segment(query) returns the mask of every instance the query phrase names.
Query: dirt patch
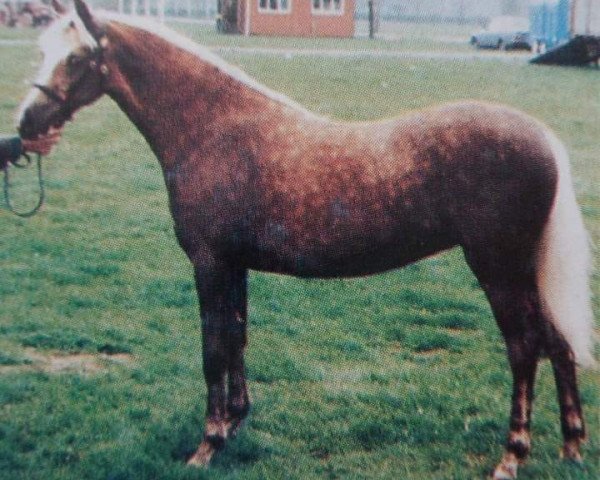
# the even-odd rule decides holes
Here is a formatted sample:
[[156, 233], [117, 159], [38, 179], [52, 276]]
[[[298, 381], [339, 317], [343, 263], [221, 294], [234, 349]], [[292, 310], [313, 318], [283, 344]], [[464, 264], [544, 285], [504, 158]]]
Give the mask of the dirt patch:
[[107, 371], [111, 366], [118, 365], [128, 365], [133, 363], [133, 356], [128, 354], [96, 354], [80, 353], [76, 354], [42, 353], [34, 349], [25, 349], [25, 355], [26, 363], [20, 365], [0, 366], [0, 374], [6, 373], [40, 371], [53, 374], [68, 373], [91, 374]]
[[421, 350], [417, 352], [413, 352], [414, 357], [433, 357], [439, 355], [447, 354], [448, 350], [441, 348], [431, 348], [433, 349]]

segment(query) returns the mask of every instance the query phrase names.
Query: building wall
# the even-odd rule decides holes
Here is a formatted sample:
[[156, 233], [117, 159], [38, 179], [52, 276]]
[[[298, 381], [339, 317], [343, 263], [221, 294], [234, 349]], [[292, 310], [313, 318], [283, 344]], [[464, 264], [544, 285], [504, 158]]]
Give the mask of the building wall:
[[[289, 0], [290, 8], [288, 12], [266, 12], [259, 9], [259, 0], [239, 0], [238, 13], [238, 27], [240, 32], [259, 35], [293, 36], [302, 37], [350, 37], [354, 35], [354, 18], [355, 0], [344, 0], [343, 14], [317, 14], [312, 12], [312, 0]], [[246, 17], [249, 9], [249, 22]]]

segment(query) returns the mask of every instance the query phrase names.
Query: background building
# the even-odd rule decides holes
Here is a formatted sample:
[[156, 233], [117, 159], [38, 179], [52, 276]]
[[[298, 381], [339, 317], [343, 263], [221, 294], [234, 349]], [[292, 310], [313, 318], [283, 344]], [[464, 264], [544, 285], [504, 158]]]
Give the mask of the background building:
[[355, 0], [237, 0], [237, 28], [239, 32], [245, 34], [302, 36], [321, 37], [352, 37], [354, 33]]

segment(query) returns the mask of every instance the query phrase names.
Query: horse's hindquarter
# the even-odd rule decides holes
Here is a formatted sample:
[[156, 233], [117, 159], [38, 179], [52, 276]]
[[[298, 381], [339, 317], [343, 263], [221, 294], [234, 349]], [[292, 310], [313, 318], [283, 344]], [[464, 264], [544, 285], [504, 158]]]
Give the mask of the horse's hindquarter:
[[[250, 267], [308, 276], [361, 275], [398, 267], [455, 245], [523, 234], [534, 218], [540, 218], [539, 209], [548, 209], [554, 192], [552, 181], [555, 174], [539, 125], [522, 115], [503, 108], [476, 104], [444, 106], [386, 122], [357, 124], [304, 123], [296, 128], [283, 129], [277, 140], [266, 141], [257, 159], [263, 173], [257, 186], [249, 255]], [[498, 231], [501, 224], [503, 229], [514, 227], [514, 232]]]

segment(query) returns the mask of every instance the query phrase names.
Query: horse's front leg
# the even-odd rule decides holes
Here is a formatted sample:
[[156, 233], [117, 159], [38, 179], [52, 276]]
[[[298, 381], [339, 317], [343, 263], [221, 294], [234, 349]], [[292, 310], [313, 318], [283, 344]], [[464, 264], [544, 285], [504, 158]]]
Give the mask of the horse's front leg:
[[229, 333], [229, 339], [227, 352], [228, 356], [228, 393], [227, 402], [228, 424], [228, 434], [231, 438], [236, 435], [242, 423], [250, 409], [250, 404], [245, 375], [244, 355], [247, 342], [247, 270], [235, 271], [234, 286], [232, 291], [234, 308], [234, 316]]
[[[248, 409], [242, 357], [245, 343], [246, 313], [246, 271], [222, 264], [216, 265], [210, 262], [201, 262], [195, 269], [197, 287], [201, 310], [203, 345], [203, 367], [207, 390], [207, 406], [204, 437], [198, 449], [187, 463], [193, 465], [207, 465], [216, 451], [224, 447], [232, 424], [232, 416], [229, 410], [234, 407], [235, 425], [239, 424], [241, 415], [246, 413]], [[227, 398], [226, 383], [229, 374], [230, 399]]]

